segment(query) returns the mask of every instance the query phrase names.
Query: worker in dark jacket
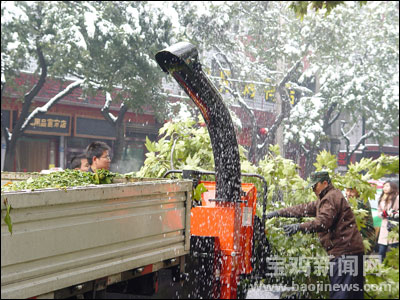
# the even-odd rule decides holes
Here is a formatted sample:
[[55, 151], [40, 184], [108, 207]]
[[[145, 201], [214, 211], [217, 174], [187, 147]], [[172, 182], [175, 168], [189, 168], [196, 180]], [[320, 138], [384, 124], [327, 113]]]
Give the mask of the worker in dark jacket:
[[[292, 235], [299, 231], [306, 233], [317, 233], [322, 245], [330, 256], [330, 271], [329, 275], [331, 284], [330, 295], [330, 299], [363, 299], [363, 259], [364, 249], [362, 237], [357, 227], [354, 215], [348, 203], [341, 192], [332, 185], [328, 172], [321, 171], [311, 174], [311, 181], [307, 188], [312, 187], [314, 192], [317, 196], [319, 200], [313, 202], [307, 203], [272, 212], [267, 215], [267, 218], [280, 217], [315, 217], [315, 219], [309, 222], [285, 225], [284, 230], [288, 236]], [[349, 268], [349, 261], [353, 261], [353, 267]]]

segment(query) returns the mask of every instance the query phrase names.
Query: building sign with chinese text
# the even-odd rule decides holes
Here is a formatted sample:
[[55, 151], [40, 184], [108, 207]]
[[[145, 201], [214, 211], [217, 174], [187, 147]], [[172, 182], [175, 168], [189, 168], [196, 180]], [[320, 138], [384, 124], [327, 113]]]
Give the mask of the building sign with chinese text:
[[116, 139], [116, 132], [114, 127], [107, 121], [103, 118], [89, 118], [78, 116], [76, 116], [75, 121], [75, 131], [74, 135], [77, 137], [93, 138], [104, 139], [109, 139], [113, 140]]
[[40, 116], [34, 117], [28, 125], [24, 133], [39, 134], [50, 135], [69, 136], [71, 132], [71, 115], [58, 115], [46, 114]]

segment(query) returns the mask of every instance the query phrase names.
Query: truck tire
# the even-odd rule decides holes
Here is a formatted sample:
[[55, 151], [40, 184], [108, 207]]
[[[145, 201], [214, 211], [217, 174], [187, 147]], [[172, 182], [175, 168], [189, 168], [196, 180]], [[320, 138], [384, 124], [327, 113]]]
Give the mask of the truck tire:
[[181, 280], [180, 266], [178, 265], [179, 266], [175, 266], [169, 269], [171, 269], [171, 277], [173, 282], [180, 282]]

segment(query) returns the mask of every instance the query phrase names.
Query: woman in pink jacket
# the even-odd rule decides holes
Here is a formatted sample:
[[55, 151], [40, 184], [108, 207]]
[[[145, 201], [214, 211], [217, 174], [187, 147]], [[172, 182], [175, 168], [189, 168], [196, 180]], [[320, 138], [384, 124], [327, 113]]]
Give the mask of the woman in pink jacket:
[[398, 238], [396, 239], [388, 240], [388, 233], [389, 233], [387, 228], [389, 220], [399, 220], [399, 199], [398, 188], [395, 182], [386, 181], [383, 186], [383, 192], [378, 202], [378, 208], [379, 216], [382, 220], [378, 241], [378, 251], [381, 256], [381, 261], [383, 261], [389, 248], [398, 247], [399, 243]]

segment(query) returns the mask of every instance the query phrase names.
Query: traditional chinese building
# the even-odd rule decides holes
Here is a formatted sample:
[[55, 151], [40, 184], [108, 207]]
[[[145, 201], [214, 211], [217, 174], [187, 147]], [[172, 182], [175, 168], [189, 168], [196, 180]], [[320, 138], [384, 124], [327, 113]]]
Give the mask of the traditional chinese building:
[[[82, 153], [90, 142], [98, 140], [106, 142], [112, 149], [116, 137], [115, 130], [103, 117], [100, 110], [103, 106], [105, 101], [105, 96], [100, 93], [94, 97], [83, 97], [81, 88], [77, 88], [70, 94], [66, 96], [61, 100], [45, 114], [35, 117], [28, 125], [23, 135], [18, 141], [14, 165], [14, 171], [37, 171], [54, 167], [67, 168], [73, 155]], [[138, 170], [142, 165], [145, 158], [145, 150], [144, 143], [147, 135], [152, 141], [158, 137], [158, 129], [163, 125], [156, 122], [154, 112], [146, 108], [144, 114], [137, 114], [129, 112], [125, 113], [124, 126], [126, 146], [123, 159], [126, 172]], [[3, 125], [8, 127], [12, 131], [22, 107], [21, 95], [6, 86], [1, 103]], [[39, 93], [35, 98], [31, 110], [38, 106], [42, 106], [73, 81], [63, 83], [49, 78]], [[28, 82], [34, 83], [33, 74], [23, 73], [16, 81], [18, 85]], [[117, 115], [120, 104], [112, 103], [109, 111]], [[5, 141], [2, 135], [2, 168], [5, 154]]]
[[[82, 153], [89, 143], [96, 140], [105, 141], [112, 149], [116, 138], [114, 129], [104, 118], [100, 111], [105, 101], [105, 96], [99, 93], [94, 97], [84, 97], [81, 89], [79, 87], [61, 100], [45, 114], [34, 118], [28, 125], [23, 136], [18, 140], [14, 165], [14, 171], [37, 171], [54, 167], [67, 168], [70, 160], [75, 155]], [[124, 119], [125, 147], [121, 172], [126, 172], [139, 170], [145, 159], [146, 149], [144, 145], [147, 136], [151, 140], [156, 140], [158, 136], [158, 130], [163, 125], [156, 121], [153, 110], [145, 108], [144, 113], [138, 114], [127, 112]], [[251, 82], [243, 85], [242, 96], [247, 105], [253, 110], [257, 128], [259, 134], [266, 134], [266, 130], [271, 127], [275, 120], [275, 110], [274, 89], [267, 85], [257, 85]], [[6, 86], [2, 100], [2, 121], [11, 131], [21, 110], [21, 95]], [[393, 155], [399, 155], [398, 136], [393, 139], [393, 144], [382, 147], [372, 144], [367, 140], [365, 147], [352, 156], [351, 162], [357, 161], [364, 157], [377, 157], [382, 153]], [[61, 83], [55, 80], [47, 79], [45, 84], [35, 99], [32, 110], [37, 106], [42, 106], [72, 82]], [[246, 147], [250, 147], [252, 123], [248, 115], [238, 104], [229, 107], [241, 119], [242, 127], [237, 133], [238, 143]], [[182, 101], [182, 96], [186, 97], [184, 93], [175, 83], [169, 84], [164, 83], [164, 89], [170, 97], [170, 101]], [[223, 85], [229, 85], [229, 81], [223, 82], [224, 73], [219, 76], [209, 76], [217, 82], [221, 83], [218, 88], [223, 97], [232, 97]], [[337, 153], [338, 157], [339, 171], [345, 170], [344, 151], [345, 146], [338, 141]], [[286, 157], [295, 160], [303, 169], [304, 163], [304, 157], [299, 157], [299, 152], [288, 147]], [[32, 74], [22, 73], [16, 81], [17, 86], [29, 81], [33, 85], [35, 81]], [[119, 109], [119, 103], [111, 103], [110, 112], [117, 116]], [[5, 141], [2, 135], [1, 163], [3, 170], [5, 151]], [[291, 102], [295, 101], [295, 92], [290, 92]], [[357, 136], [351, 137], [352, 145], [356, 142]]]

